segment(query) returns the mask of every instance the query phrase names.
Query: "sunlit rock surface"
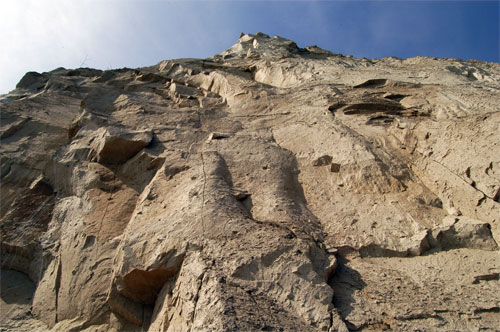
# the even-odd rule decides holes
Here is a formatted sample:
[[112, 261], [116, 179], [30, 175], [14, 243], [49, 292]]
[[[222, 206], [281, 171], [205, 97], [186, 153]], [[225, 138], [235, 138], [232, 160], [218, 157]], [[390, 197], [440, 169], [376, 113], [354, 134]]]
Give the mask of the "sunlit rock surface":
[[150, 67], [101, 71], [85, 68], [71, 70], [60, 68], [48, 73], [27, 73], [12, 92], [0, 97], [1, 123], [1, 329], [7, 331], [292, 331], [497, 331], [500, 324], [500, 105], [500, 64], [420, 57], [407, 59], [387, 58], [373, 60], [335, 54], [315, 46], [300, 48], [292, 41], [259, 33], [242, 35], [233, 47], [208, 59], [171, 59]]

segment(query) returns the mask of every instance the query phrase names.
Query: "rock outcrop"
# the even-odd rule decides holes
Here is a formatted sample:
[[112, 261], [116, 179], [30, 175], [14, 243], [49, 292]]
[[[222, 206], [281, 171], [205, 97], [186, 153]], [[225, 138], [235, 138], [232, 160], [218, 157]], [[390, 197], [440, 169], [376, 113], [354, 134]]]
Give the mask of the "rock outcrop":
[[369, 60], [331, 53], [315, 46], [300, 48], [291, 40], [259, 34], [243, 34], [232, 48], [210, 58], [169, 60], [150, 67], [101, 71], [85, 68], [70, 70], [59, 68], [49, 73], [27, 73], [12, 92], [0, 97], [1, 125], [1, 329], [12, 331], [402, 331], [497, 331], [500, 324], [500, 64], [420, 57], [406, 59], [388, 58]]

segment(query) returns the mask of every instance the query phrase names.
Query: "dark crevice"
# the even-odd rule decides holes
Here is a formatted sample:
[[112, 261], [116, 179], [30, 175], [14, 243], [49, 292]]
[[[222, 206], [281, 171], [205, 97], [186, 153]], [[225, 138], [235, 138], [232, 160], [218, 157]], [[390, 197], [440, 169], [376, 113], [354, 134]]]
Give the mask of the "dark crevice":
[[496, 202], [500, 202], [500, 187], [499, 187], [496, 193], [493, 198], [494, 201]]
[[398, 316], [394, 317], [398, 320], [403, 321], [419, 320], [424, 319], [432, 319], [443, 320], [443, 318], [435, 313], [433, 312], [431, 313], [417, 313], [404, 316]]
[[353, 88], [374, 88], [383, 86], [387, 84], [389, 80], [385, 79], [370, 79], [360, 84], [353, 86]]
[[59, 292], [61, 284], [62, 267], [62, 263], [59, 257], [58, 260], [58, 266], [56, 275], [55, 290], [55, 322], [56, 324], [59, 320], [58, 319], [58, 302]]
[[203, 281], [206, 271], [204, 271], [199, 278], [200, 279], [200, 283], [197, 288], [197, 290], [193, 299], [194, 301], [194, 305], [191, 321], [194, 322], [195, 317], [198, 304], [199, 296], [199, 295], [204, 283]]
[[335, 112], [339, 109], [347, 105], [348, 104], [342, 103], [337, 103], [328, 107], [329, 112], [333, 115], [331, 116], [335, 116]]
[[348, 260], [340, 255], [338, 255], [338, 265], [336, 270], [330, 278], [329, 277], [328, 283], [334, 291], [332, 302], [334, 306], [338, 311], [349, 330], [356, 330], [357, 327], [345, 319], [354, 309], [353, 305], [356, 301], [354, 294], [365, 288], [367, 284], [361, 277], [360, 273], [348, 266]]
[[379, 116], [374, 116], [369, 118], [366, 123], [368, 125], [384, 125], [392, 123], [394, 121], [394, 117], [383, 115], [377, 115]]
[[500, 307], [494, 307], [490, 308], [486, 308], [476, 309], [474, 310], [474, 314], [487, 313], [500, 313]]
[[398, 103], [392, 103], [388, 102], [386, 103], [380, 102], [366, 102], [362, 103], [351, 104], [343, 108], [343, 113], [347, 115], [368, 114], [379, 112], [387, 114], [397, 115], [401, 113], [405, 108]]
[[242, 197], [235, 196], [235, 197], [239, 203], [240, 202], [241, 204], [247, 212], [251, 215], [251, 211], [253, 207], [253, 202], [250, 194], [247, 195]]
[[83, 248], [82, 248], [83, 250], [88, 248], [92, 246], [95, 242], [96, 237], [92, 235], [88, 235], [90, 236], [86, 236], [85, 242]]
[[476, 276], [474, 278], [473, 284], [479, 284], [481, 280], [482, 281], [487, 281], [500, 280], [500, 273], [493, 273], [489, 274]]
[[399, 102], [400, 101], [404, 98], [408, 96], [407, 95], [399, 94], [389, 94], [383, 97], [386, 99], [397, 101]]

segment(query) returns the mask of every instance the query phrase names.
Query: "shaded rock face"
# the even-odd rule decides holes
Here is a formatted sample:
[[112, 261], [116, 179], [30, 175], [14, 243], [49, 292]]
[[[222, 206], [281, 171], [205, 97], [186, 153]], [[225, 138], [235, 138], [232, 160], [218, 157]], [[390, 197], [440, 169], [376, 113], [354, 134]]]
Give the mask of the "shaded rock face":
[[500, 64], [429, 58], [367, 60], [334, 54], [316, 47], [300, 48], [290, 40], [260, 34], [242, 36], [232, 48], [210, 58], [169, 60], [150, 67], [102, 71], [85, 68], [26, 74], [12, 92], [0, 97], [1, 125], [1, 203], [2, 329], [17, 331], [354, 331], [405, 330], [497, 331], [500, 324], [499, 288], [500, 194]]

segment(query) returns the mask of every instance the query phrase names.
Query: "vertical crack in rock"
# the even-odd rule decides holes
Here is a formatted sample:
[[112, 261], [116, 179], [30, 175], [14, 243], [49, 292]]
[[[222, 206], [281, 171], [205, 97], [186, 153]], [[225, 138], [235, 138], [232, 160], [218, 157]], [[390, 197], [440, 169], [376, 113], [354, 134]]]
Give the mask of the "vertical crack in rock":
[[194, 322], [197, 308], [198, 306], [199, 298], [201, 289], [203, 286], [203, 279], [205, 275], [205, 270], [199, 278], [201, 280], [197, 289], [194, 295], [194, 302], [195, 302], [191, 318], [191, 321]]
[[58, 304], [59, 292], [61, 284], [62, 262], [61, 264], [60, 258], [57, 258], [57, 270], [55, 278], [55, 317], [54, 322], [56, 323], [59, 321], [58, 316]]
[[204, 218], [205, 218], [204, 212], [205, 204], [205, 199], [206, 187], [207, 177], [205, 169], [205, 163], [203, 153], [202, 151], [200, 154], [202, 165], [203, 179], [202, 198], [201, 215], [201, 219], [203, 235], [205, 232], [205, 222]]

